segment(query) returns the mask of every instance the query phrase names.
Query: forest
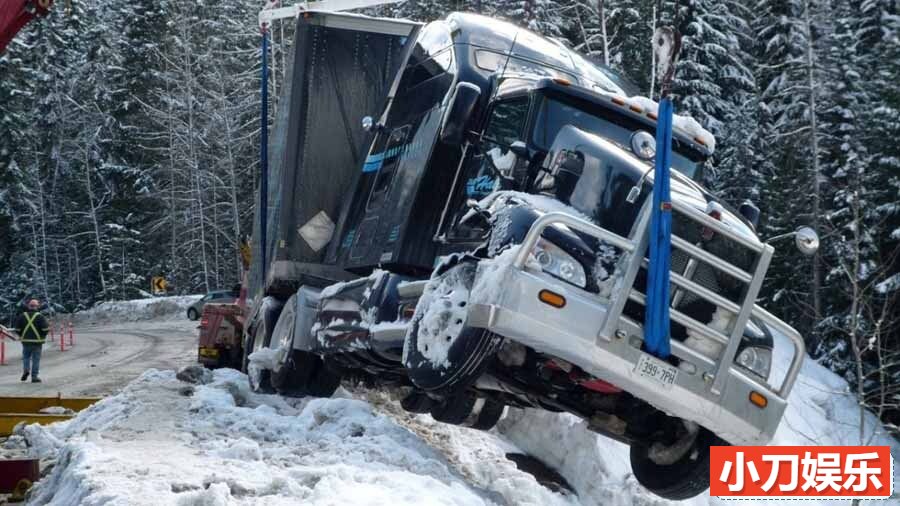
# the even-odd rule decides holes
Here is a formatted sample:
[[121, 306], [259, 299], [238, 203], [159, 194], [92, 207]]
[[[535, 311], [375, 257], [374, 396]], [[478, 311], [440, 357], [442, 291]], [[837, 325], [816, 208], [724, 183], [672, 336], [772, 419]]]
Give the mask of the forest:
[[[237, 244], [251, 231], [254, 196], [259, 173], [260, 35], [256, 17], [264, 2], [239, 0], [73, 0], [58, 4], [50, 16], [28, 26], [0, 57], [0, 300], [1, 313], [8, 316], [25, 297], [38, 296], [57, 311], [77, 311], [102, 301], [146, 297], [151, 276], [166, 276], [175, 294], [200, 293], [239, 282], [241, 265]], [[651, 36], [656, 25], [674, 25], [684, 38], [672, 90], [677, 113], [691, 115], [717, 136], [717, 150], [706, 170], [708, 187], [734, 205], [750, 199], [763, 211], [759, 233], [764, 240], [808, 224], [819, 232], [823, 246], [817, 255], [804, 257], [787, 242], [779, 243], [760, 303], [804, 333], [811, 356], [847, 378], [863, 402], [890, 423], [900, 418], [900, 136], [900, 7], [896, 0], [411, 0], [370, 10], [369, 14], [429, 21], [459, 9], [502, 18], [554, 38], [625, 74], [647, 96], [658, 98], [651, 72]], [[275, 107], [291, 45], [291, 22], [272, 25], [270, 107]]]

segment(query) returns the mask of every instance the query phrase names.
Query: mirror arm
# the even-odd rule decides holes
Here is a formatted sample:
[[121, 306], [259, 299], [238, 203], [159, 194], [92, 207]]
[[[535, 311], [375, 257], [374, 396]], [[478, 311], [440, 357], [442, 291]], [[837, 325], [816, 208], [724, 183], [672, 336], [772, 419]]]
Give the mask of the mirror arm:
[[793, 237], [797, 235], [797, 231], [792, 231], [775, 236], [770, 238], [765, 241], [766, 244], [770, 244], [777, 241], [788, 238]]

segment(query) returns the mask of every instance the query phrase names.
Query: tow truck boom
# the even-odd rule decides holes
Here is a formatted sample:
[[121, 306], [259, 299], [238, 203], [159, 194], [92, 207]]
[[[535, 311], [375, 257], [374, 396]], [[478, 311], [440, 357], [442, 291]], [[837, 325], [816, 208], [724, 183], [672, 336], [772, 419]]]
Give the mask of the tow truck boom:
[[405, 0], [320, 0], [318, 1], [307, 1], [301, 2], [285, 7], [267, 7], [262, 10], [259, 15], [259, 22], [260, 26], [268, 25], [273, 20], [288, 18], [296, 18], [300, 12], [311, 10], [322, 11], [344, 11], [371, 7], [386, 4], [398, 3]]
[[0, 0], [0, 53], [2, 53], [10, 42], [23, 27], [34, 18], [40, 16], [45, 16], [48, 12], [54, 0]]

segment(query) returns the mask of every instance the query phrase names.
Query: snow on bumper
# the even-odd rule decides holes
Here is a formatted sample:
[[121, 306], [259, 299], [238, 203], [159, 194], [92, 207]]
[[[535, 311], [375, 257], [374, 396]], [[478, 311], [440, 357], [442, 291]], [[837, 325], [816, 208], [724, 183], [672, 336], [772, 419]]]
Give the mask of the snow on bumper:
[[[643, 353], [639, 348], [642, 334], [641, 326], [624, 316], [620, 318], [617, 336], [608, 340], [598, 336], [609, 306], [591, 295], [544, 274], [518, 269], [504, 261], [484, 261], [479, 266], [468, 314], [468, 325], [485, 329], [575, 364], [595, 376], [618, 386], [669, 414], [696, 422], [733, 444], [763, 445], [772, 440], [786, 407], [786, 399], [731, 366], [723, 389], [719, 395], [712, 393], [710, 377], [698, 366], [693, 374], [680, 368], [672, 386], [664, 387], [654, 379], [640, 376], [635, 369]], [[537, 294], [546, 289], [564, 295], [567, 304], [561, 308], [554, 308], [540, 301]], [[765, 408], [760, 408], [750, 402], [750, 395], [753, 391], [763, 393], [769, 401]]]

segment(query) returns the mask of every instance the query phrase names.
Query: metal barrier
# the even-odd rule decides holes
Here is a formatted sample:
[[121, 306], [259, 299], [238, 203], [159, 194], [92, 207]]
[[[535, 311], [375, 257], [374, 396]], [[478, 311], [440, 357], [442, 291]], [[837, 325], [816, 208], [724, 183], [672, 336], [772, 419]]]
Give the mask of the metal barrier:
[[[58, 397], [0, 397], [0, 437], [10, 436], [18, 423], [31, 423], [46, 424], [70, 419], [79, 411], [83, 410], [100, 400], [99, 398], [65, 398]], [[62, 408], [61, 413], [49, 412], [48, 408]]]
[[[701, 298], [734, 315], [730, 331], [722, 332], [670, 307], [671, 320], [725, 347], [718, 358], [710, 358], [677, 341], [671, 343], [673, 356], [713, 370], [710, 391], [717, 395], [721, 394], [732, 367], [746, 327], [751, 316], [773, 327], [790, 339], [794, 347], [794, 355], [785, 378], [777, 389], [768, 384], [762, 385], [783, 399], [788, 396], [799, 374], [805, 352], [802, 336], [788, 325], [755, 304], [756, 300], [774, 251], [771, 246], [736, 232], [721, 222], [689, 206], [673, 201], [673, 211], [751, 251], [757, 257], [751, 273], [677, 236], [672, 235], [672, 246], [686, 255], [694, 265], [701, 262], [718, 271], [723, 272], [745, 285], [740, 303], [736, 303], [691, 280], [691, 272], [671, 272], [671, 284], [678, 290]], [[546, 213], [533, 223], [514, 259], [514, 267], [522, 271], [544, 230], [551, 225], [564, 225], [620, 249], [627, 260], [620, 263], [617, 284], [623, 288], [607, 300], [596, 294], [589, 294], [609, 306], [605, 319], [601, 324], [598, 338], [609, 341], [618, 330], [628, 300], [646, 306], [646, 296], [633, 287], [641, 266], [646, 268], [648, 261], [645, 257], [650, 212], [648, 200], [643, 206], [628, 239], [584, 220], [559, 212]]]

